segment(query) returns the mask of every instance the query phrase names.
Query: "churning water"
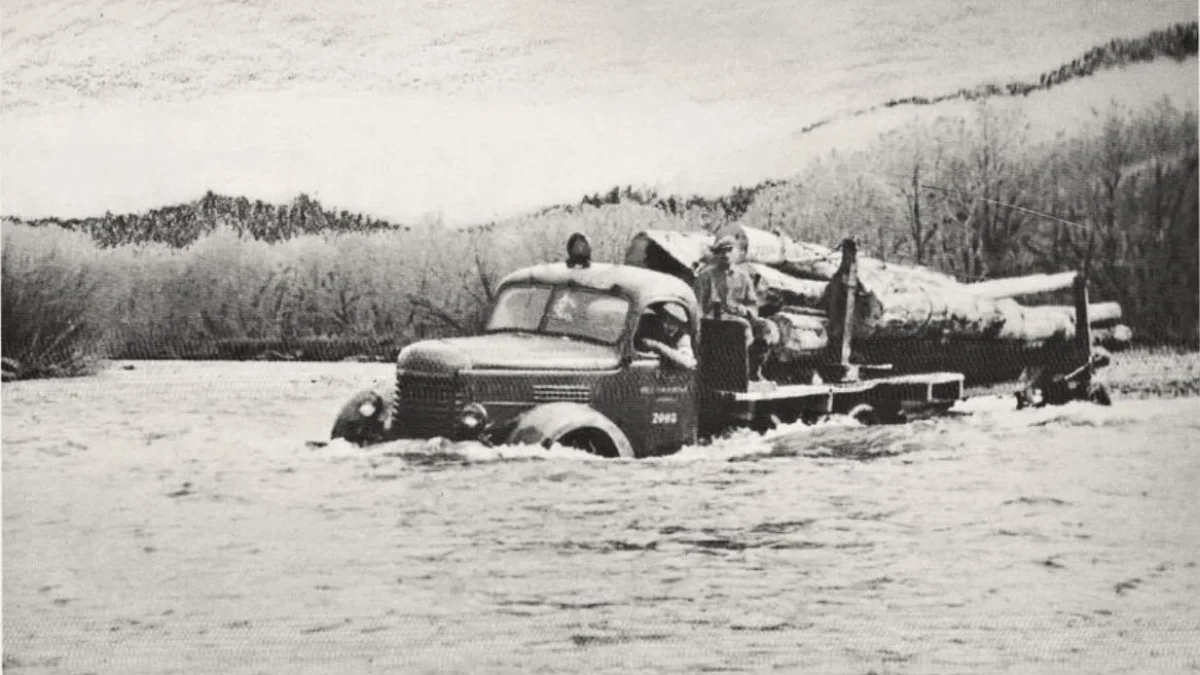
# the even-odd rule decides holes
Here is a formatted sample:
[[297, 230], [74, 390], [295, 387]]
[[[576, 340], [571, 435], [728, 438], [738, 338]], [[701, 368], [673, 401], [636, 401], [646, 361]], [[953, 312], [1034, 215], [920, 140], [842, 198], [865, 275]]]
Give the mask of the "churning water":
[[665, 458], [635, 461], [599, 460], [577, 451], [400, 442], [365, 450], [336, 443], [312, 450], [304, 441], [325, 438], [338, 406], [364, 383], [391, 375], [388, 365], [312, 364], [138, 363], [88, 379], [3, 385], [4, 664], [24, 672], [839, 672], [1175, 672], [1200, 669], [1200, 401], [1193, 398], [1016, 412], [1008, 399], [972, 399], [948, 417], [891, 428], [835, 424], [739, 434]]

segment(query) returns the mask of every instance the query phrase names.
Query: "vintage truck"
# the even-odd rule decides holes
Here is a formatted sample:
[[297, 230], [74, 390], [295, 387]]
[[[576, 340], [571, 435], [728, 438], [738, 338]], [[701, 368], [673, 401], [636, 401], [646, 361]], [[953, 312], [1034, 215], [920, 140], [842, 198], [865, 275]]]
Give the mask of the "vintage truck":
[[[851, 331], [838, 312], [852, 311], [853, 282], [828, 322], [845, 327], [809, 362], [803, 380], [774, 383], [751, 382], [742, 325], [703, 318], [692, 287], [678, 275], [638, 265], [593, 262], [587, 238], [576, 234], [568, 243], [567, 260], [519, 269], [501, 279], [481, 335], [420, 341], [404, 347], [397, 356], [394, 384], [358, 393], [340, 410], [330, 435], [362, 446], [402, 439], [443, 438], [492, 444], [559, 444], [606, 457], [637, 458], [670, 454], [737, 426], [765, 429], [774, 424], [841, 414], [867, 422], [899, 422], [913, 415], [947, 410], [964, 396], [964, 373], [952, 371], [902, 372], [887, 364], [851, 364]], [[685, 312], [699, 365], [692, 371], [635, 349], [633, 336], [645, 309], [654, 303], [673, 303]], [[1067, 398], [1086, 396], [1089, 375], [1098, 365], [1087, 348], [1081, 351], [1068, 346], [1053, 351], [1056, 365], [1041, 386], [1060, 384]], [[840, 274], [843, 281], [855, 279], [855, 247], [844, 248]]]

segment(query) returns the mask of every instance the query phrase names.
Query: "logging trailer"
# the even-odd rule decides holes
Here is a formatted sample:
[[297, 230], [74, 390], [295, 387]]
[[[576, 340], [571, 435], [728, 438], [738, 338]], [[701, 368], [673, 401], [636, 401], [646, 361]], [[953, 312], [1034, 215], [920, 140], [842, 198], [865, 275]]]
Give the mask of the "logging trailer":
[[[943, 342], [915, 351], [913, 341], [860, 345], [854, 335], [858, 256], [852, 240], [843, 241], [840, 264], [827, 286], [825, 308], [793, 308], [778, 315], [820, 320], [827, 329], [824, 342], [776, 362], [767, 382], [751, 381], [742, 324], [704, 318], [689, 280], [691, 269], [645, 236], [635, 239], [623, 264], [593, 262], [587, 238], [577, 233], [568, 242], [566, 262], [540, 264], [512, 272], [499, 283], [481, 335], [420, 341], [399, 350], [393, 384], [355, 394], [339, 412], [330, 435], [361, 446], [401, 439], [444, 439], [485, 443], [576, 447], [600, 456], [635, 458], [670, 454], [740, 426], [763, 431], [778, 423], [811, 422], [830, 415], [847, 415], [866, 423], [894, 423], [947, 410], [963, 398], [967, 384], [1021, 379], [1016, 406], [1055, 404], [1082, 399], [1107, 404], [1107, 395], [1091, 381], [1094, 372], [1108, 363], [1102, 352], [1094, 352], [1085, 274], [1072, 275], [1076, 330], [1072, 338], [1017, 348]], [[656, 303], [672, 303], [684, 311], [698, 364], [692, 371], [635, 349], [633, 337], [645, 309]]]

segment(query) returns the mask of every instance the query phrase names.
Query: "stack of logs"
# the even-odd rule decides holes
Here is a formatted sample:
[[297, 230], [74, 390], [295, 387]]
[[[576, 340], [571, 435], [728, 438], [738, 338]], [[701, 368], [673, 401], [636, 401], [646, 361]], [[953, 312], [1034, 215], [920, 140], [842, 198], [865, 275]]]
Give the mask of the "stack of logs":
[[[1002, 344], [1023, 348], [1035, 348], [1048, 343], [1072, 343], [1076, 333], [1075, 306], [1021, 305], [1013, 298], [1069, 289], [1075, 281], [1077, 272], [1035, 275], [966, 283], [927, 268], [886, 263], [869, 257], [857, 256], [857, 290], [852, 328], [855, 343], [867, 346], [900, 342]], [[718, 235], [732, 234], [741, 242], [742, 260], [759, 280], [760, 297], [766, 300], [769, 317], [780, 330], [782, 356], [800, 358], [825, 350], [828, 343], [827, 296], [842, 259], [841, 252], [814, 244], [796, 242], [782, 235], [739, 225]], [[715, 237], [706, 233], [647, 231], [636, 236], [627, 252], [626, 263], [671, 273], [691, 283], [697, 270], [708, 260], [708, 247]], [[1128, 342], [1132, 334], [1129, 328], [1117, 323], [1122, 313], [1118, 303], [1106, 302], [1087, 306], [1094, 341], [1117, 347]]]

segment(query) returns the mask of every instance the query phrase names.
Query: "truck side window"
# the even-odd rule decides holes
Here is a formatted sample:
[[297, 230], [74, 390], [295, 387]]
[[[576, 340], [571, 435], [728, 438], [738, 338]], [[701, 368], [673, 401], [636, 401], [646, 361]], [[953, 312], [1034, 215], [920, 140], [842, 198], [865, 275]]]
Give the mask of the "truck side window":
[[661, 353], [661, 347], [680, 349], [690, 357], [692, 350], [691, 346], [693, 337], [687, 309], [676, 302], [661, 302], [647, 308], [640, 318], [635, 338], [635, 349], [643, 353]]
[[634, 335], [634, 344], [635, 350], [641, 354], [648, 355], [655, 354], [645, 345], [645, 340], [649, 338], [653, 339], [656, 332], [655, 330], [656, 318], [652, 313], [646, 312], [640, 316], [637, 328]]

